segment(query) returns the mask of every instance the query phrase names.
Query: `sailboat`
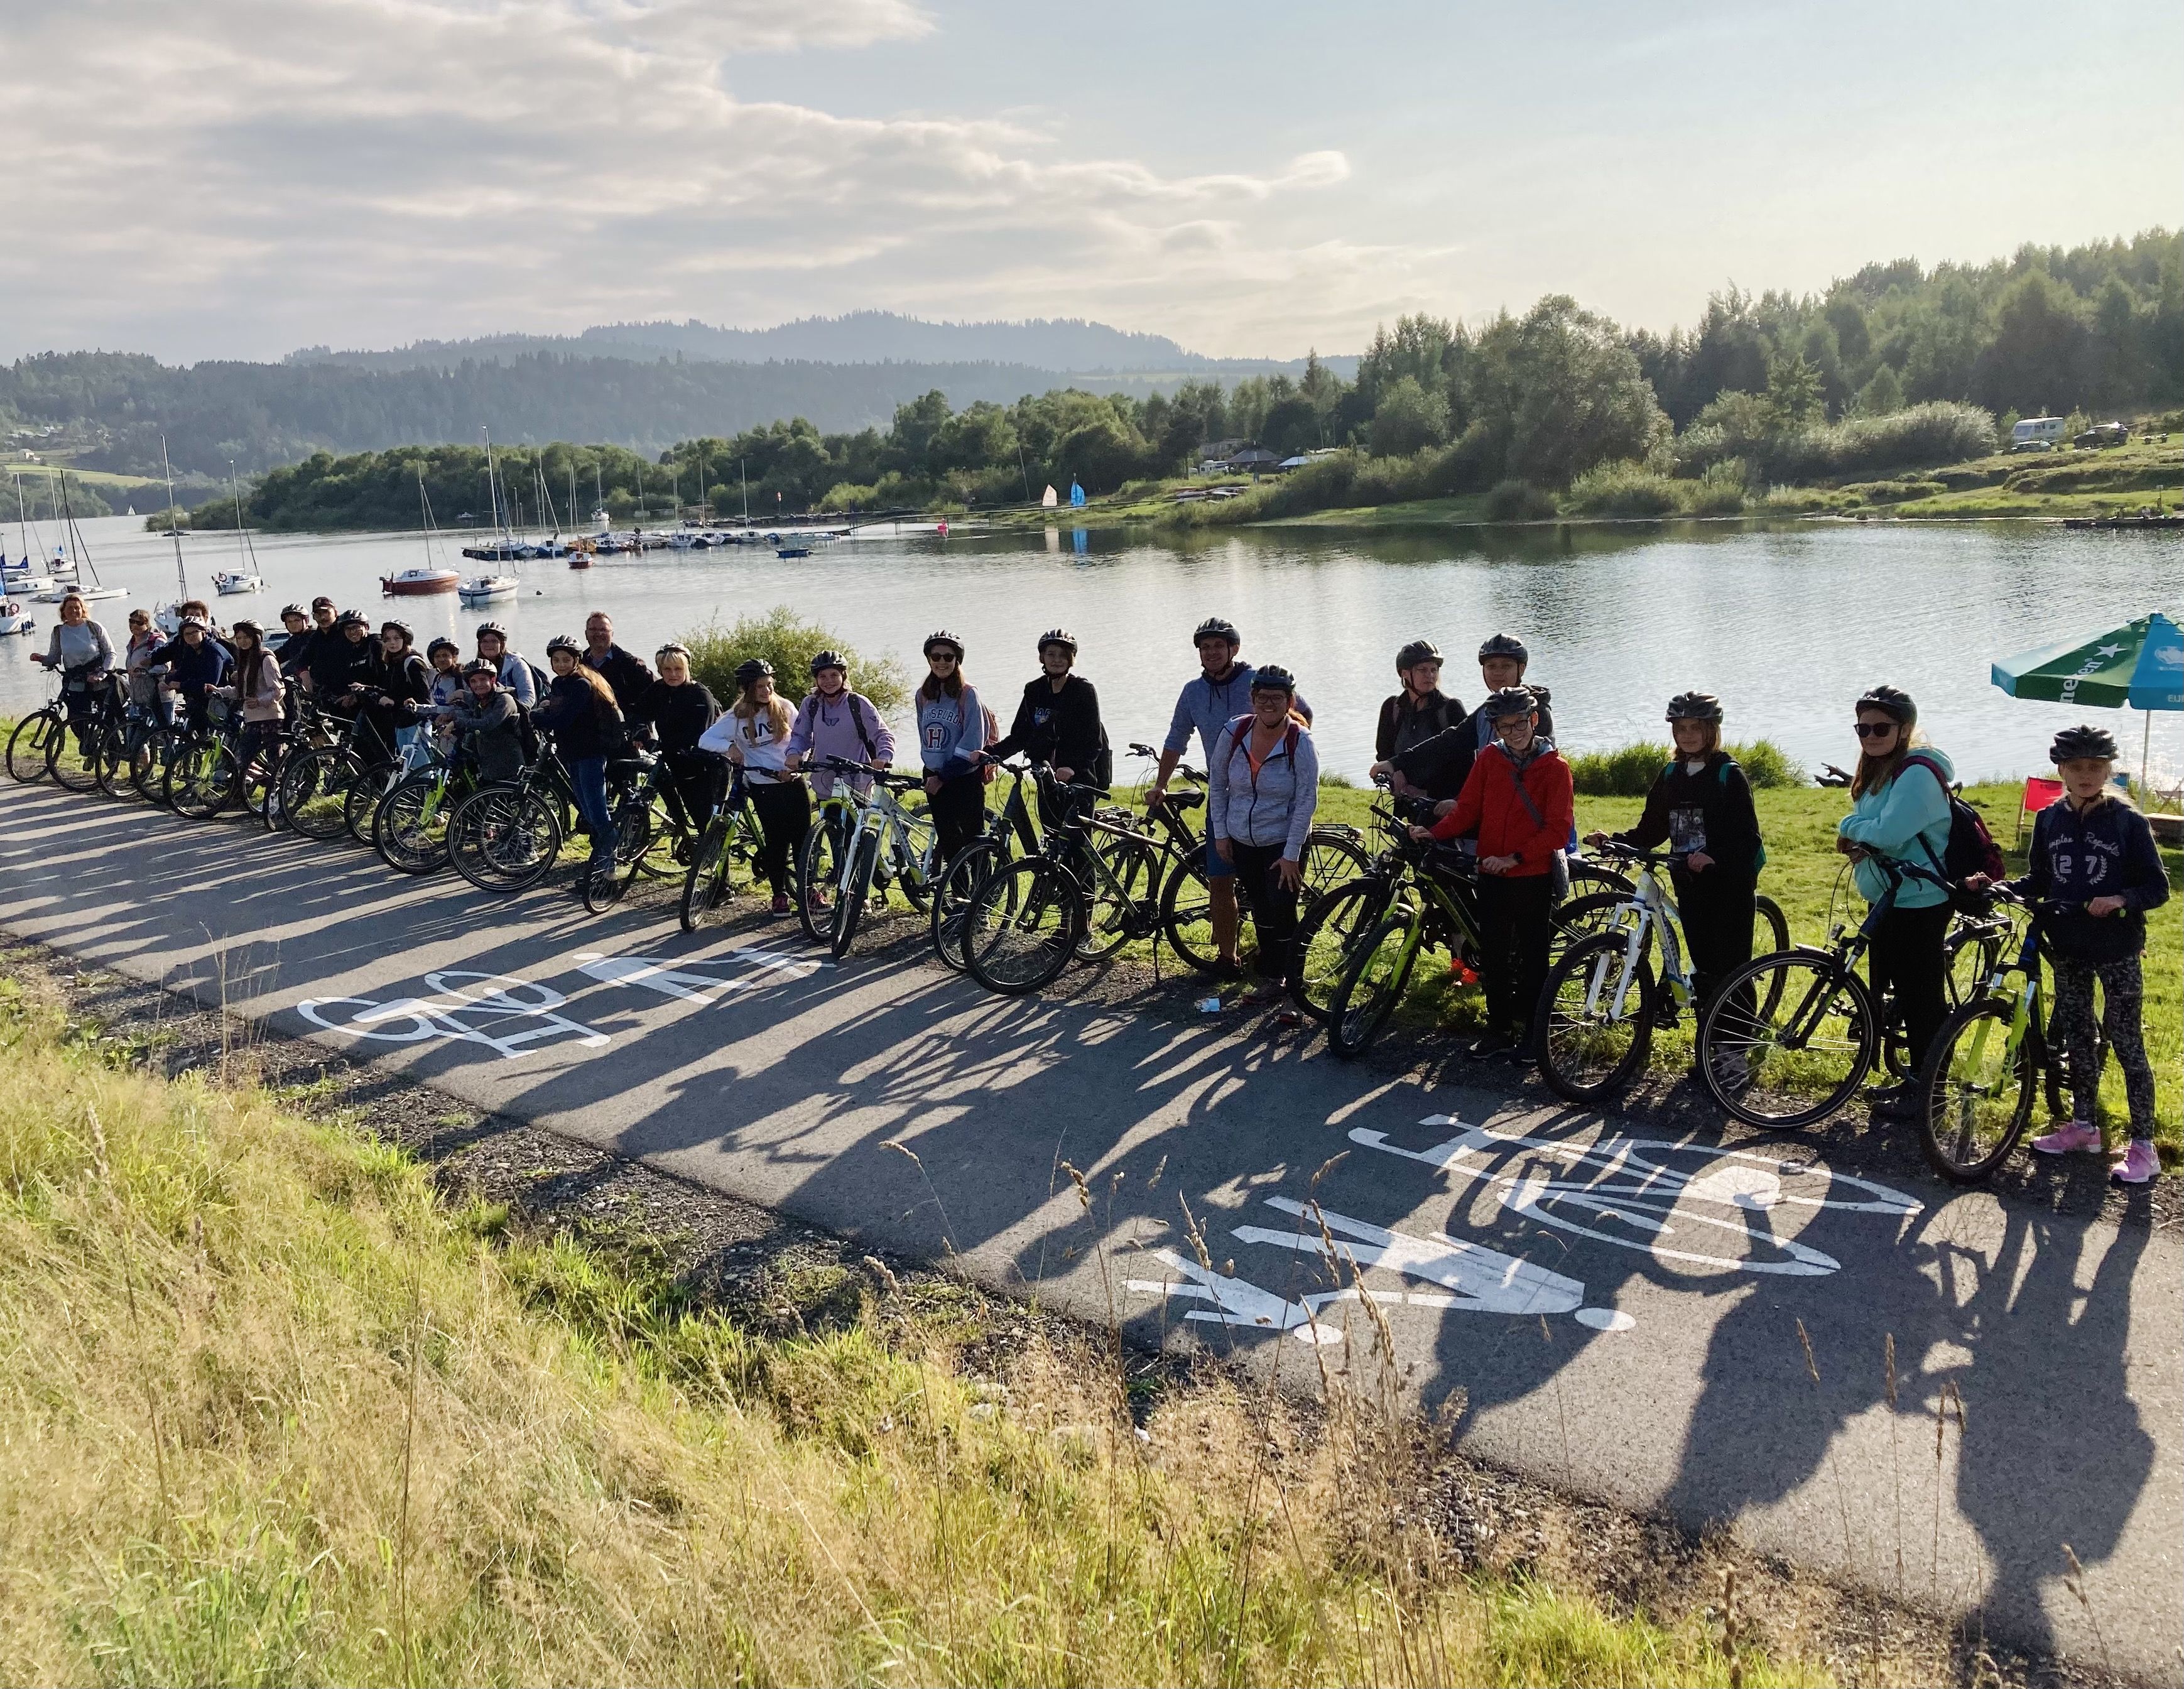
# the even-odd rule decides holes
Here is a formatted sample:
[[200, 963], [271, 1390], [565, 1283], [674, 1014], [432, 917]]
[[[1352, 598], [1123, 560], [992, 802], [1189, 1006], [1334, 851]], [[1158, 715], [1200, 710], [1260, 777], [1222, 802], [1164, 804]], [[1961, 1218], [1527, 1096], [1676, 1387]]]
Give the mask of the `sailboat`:
[[216, 571], [212, 577], [217, 593], [222, 595], [243, 595], [254, 594], [264, 589], [265, 581], [256, 570], [254, 549], [244, 526], [234, 462], [230, 460], [231, 495], [235, 509], [237, 536], [242, 567], [233, 571]]
[[[56, 584], [34, 596], [33, 602], [60, 602], [72, 594], [87, 602], [125, 597], [125, 588], [101, 583], [67, 499], [64, 469], [58, 473], [58, 495], [55, 500], [64, 533], [73, 543], [73, 557], [66, 545], [58, 546], [52, 571]], [[80, 583], [79, 564], [91, 570], [92, 579], [89, 584]]]
[[161, 434], [163, 465], [168, 493], [169, 534], [173, 543], [177, 571], [177, 599], [154, 609], [153, 624], [170, 638], [178, 636], [181, 617], [181, 605], [192, 597], [188, 587], [177, 522], [170, 463], [164, 438]]
[[[517, 575], [482, 571], [476, 576], [460, 581], [455, 588], [460, 603], [467, 607], [476, 607], [515, 597], [520, 583]], [[418, 472], [421, 523], [425, 532], [428, 563], [431, 560], [434, 525], [421, 469]], [[481, 555], [476, 548], [466, 549], [465, 555], [475, 557]], [[489, 456], [489, 479], [493, 478]]]
[[51, 582], [34, 576], [20, 475], [13, 477], [18, 511], [21, 555], [19, 562], [11, 563], [0, 554], [0, 636], [33, 633], [36, 627], [35, 616], [8, 595], [36, 578], [41, 588]]

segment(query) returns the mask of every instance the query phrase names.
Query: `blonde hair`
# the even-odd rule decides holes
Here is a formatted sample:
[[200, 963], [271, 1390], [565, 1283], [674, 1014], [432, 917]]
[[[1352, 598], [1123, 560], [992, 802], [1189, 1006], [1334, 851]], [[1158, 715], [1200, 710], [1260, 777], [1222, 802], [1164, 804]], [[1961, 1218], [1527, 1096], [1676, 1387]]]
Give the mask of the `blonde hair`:
[[[792, 728], [795, 719], [794, 713], [777, 689], [766, 705], [772, 738], [778, 739], [785, 738]], [[744, 737], [754, 744], [758, 737], [755, 725], [757, 712], [760, 707], [753, 698], [750, 688], [746, 688], [739, 694], [732, 709], [732, 714], [743, 726]]]

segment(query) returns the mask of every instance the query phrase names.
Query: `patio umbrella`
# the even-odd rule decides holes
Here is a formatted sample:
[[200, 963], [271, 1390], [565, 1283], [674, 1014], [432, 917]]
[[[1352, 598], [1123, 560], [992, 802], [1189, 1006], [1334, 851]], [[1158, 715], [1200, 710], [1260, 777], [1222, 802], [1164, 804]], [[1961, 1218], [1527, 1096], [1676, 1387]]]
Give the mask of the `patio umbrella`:
[[2148, 713], [2142, 739], [2141, 784], [2146, 781], [2152, 711], [2184, 711], [2184, 628], [2157, 611], [2099, 636], [2030, 653], [1992, 665], [1991, 681], [2010, 696], [2104, 708], [2133, 707]]

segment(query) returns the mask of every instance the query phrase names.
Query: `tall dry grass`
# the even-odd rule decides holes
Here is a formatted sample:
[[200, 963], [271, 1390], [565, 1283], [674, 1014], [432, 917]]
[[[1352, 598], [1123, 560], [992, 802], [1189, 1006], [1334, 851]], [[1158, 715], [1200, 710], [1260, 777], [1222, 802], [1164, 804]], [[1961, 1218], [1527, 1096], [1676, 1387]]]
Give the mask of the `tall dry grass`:
[[[0, 994], [0, 1678], [44, 1681], [1507, 1682], [1722, 1682], [1733, 1669], [1710, 1629], [1622, 1619], [1527, 1582], [1456, 1575], [1415, 1498], [1430, 1436], [1331, 1385], [1325, 1424], [1305, 1425], [1283, 1395], [1216, 1379], [1134, 1417], [1115, 1352], [1032, 1352], [1000, 1391], [951, 1365], [952, 1287], [875, 1289], [910, 1344], [883, 1342], [873, 1324], [807, 1341], [761, 1341], [686, 1303], [655, 1251], [511, 1237], [501, 1212], [443, 1208], [421, 1169], [366, 1136], [289, 1116], [265, 1095], [143, 1076], [14, 985]], [[1735, 1664], [1744, 1682], [1783, 1681], [1748, 1645]]]

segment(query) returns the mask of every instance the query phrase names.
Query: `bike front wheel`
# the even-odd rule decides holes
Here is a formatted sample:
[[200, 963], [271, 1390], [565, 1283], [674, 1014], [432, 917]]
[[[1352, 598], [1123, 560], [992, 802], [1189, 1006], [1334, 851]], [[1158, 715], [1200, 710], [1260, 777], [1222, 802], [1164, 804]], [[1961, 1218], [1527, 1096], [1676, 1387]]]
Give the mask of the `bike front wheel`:
[[1338, 989], [1356, 947], [1384, 913], [1391, 887], [1384, 878], [1368, 875], [1353, 878], [1323, 894], [1312, 901], [1300, 923], [1296, 940], [1296, 967], [1290, 984], [1290, 995], [1298, 1007], [1323, 1026], [1329, 1020]]
[[1407, 984], [1418, 954], [1420, 911], [1401, 906], [1382, 918], [1357, 948], [1330, 1002], [1327, 1024], [1330, 1047], [1340, 1056], [1354, 1058], [1367, 1050], [1393, 1013]]
[[879, 860], [880, 839], [877, 831], [866, 831], [856, 839], [833, 903], [827, 942], [837, 961], [849, 954], [862, 918], [871, 901], [873, 880]]
[[504, 895], [522, 891], [544, 879], [558, 858], [565, 838], [558, 805], [536, 793], [509, 787], [488, 787], [459, 805], [448, 822], [448, 843], [449, 859], [465, 879], [482, 890]]
[[1702, 1015], [1697, 1045], [1701, 1078], [1717, 1103], [1734, 1118], [1764, 1129], [1795, 1129], [1823, 1120], [1850, 1100], [1870, 1071], [1877, 1053], [1877, 1031], [1867, 989], [1833, 955], [1816, 950], [1794, 950], [1758, 958], [1726, 977]]
[[49, 709], [36, 711], [22, 719], [9, 737], [5, 753], [8, 771], [12, 778], [25, 783], [44, 778], [51, 771], [51, 755], [53, 739], [63, 730], [58, 713]]
[[968, 972], [985, 988], [1001, 995], [1019, 995], [1043, 989], [1058, 978], [1070, 962], [1084, 924], [1081, 896], [1072, 875], [1051, 858], [1024, 857], [994, 870], [978, 889], [964, 917], [961, 944]]
[[831, 941], [834, 901], [838, 895], [844, 845], [849, 835], [847, 817], [843, 816], [836, 825], [838, 812], [822, 805], [795, 857], [794, 885], [798, 921], [806, 938], [819, 944]]
[[99, 781], [100, 725], [93, 720], [79, 730], [64, 727], [50, 737], [48, 755], [53, 780], [61, 789], [82, 794], [96, 789]]
[[352, 787], [364, 776], [360, 761], [346, 752], [307, 749], [294, 753], [284, 763], [278, 783], [277, 798], [283, 819], [300, 835], [322, 843], [340, 835], [346, 824], [346, 800]]
[[1552, 1090], [1572, 1102], [1589, 1105], [1620, 1092], [1646, 1064], [1659, 1006], [1659, 987], [1642, 936], [1634, 959], [1629, 934], [1602, 933], [1580, 939], [1567, 949], [1550, 969], [1540, 1000], [1540, 1067]]
[[1937, 1034], [1919, 1084], [1922, 1146], [1931, 1167], [1944, 1179], [1964, 1185], [1981, 1181], [2007, 1158], [2028, 1125], [2039, 1086], [2031, 1038], [2013, 1039], [2015, 1005], [2005, 1000], [1986, 999], [1957, 1011]]
[[427, 875], [446, 864], [448, 858], [447, 837], [449, 817], [457, 796], [444, 770], [423, 770], [404, 778], [380, 802], [374, 817], [372, 843], [383, 861], [398, 872], [410, 875]]
[[187, 743], [167, 766], [162, 800], [177, 814], [192, 819], [209, 820], [218, 816], [236, 797], [241, 784], [241, 766], [234, 750], [224, 739]]
[[930, 934], [936, 955], [951, 971], [962, 972], [968, 967], [962, 949], [963, 922], [982, 882], [1005, 860], [1003, 850], [989, 840], [980, 840], [965, 848], [947, 867], [934, 889], [929, 911]]

